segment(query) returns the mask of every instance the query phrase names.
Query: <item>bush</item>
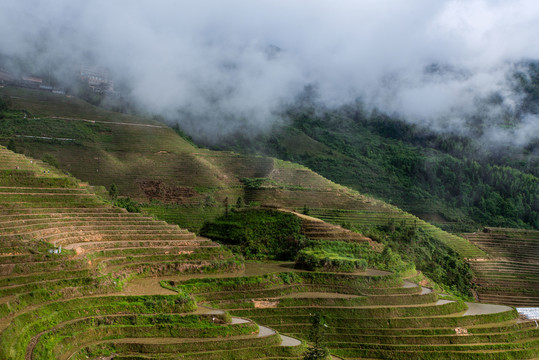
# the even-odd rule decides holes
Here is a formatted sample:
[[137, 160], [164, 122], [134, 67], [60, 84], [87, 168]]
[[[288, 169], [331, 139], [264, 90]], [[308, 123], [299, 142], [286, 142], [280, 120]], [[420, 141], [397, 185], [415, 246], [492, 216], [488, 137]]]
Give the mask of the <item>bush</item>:
[[358, 270], [365, 271], [367, 267], [367, 261], [364, 259], [356, 259], [352, 257], [341, 256], [341, 255], [323, 250], [303, 249], [298, 254], [296, 262], [296, 267], [309, 270], [316, 271], [352, 272]]
[[113, 182], [110, 186], [109, 191], [109, 195], [112, 199], [116, 199], [117, 198], [119, 193], [117, 185], [114, 183]]
[[212, 222], [205, 223], [201, 230], [201, 235], [231, 246], [233, 250], [243, 254], [247, 259], [261, 259], [294, 260], [298, 251], [304, 247], [305, 239], [300, 233], [300, 219], [294, 215], [272, 210], [260, 209], [248, 210], [231, 212], [226, 216], [221, 217]]
[[270, 181], [270, 179], [266, 178], [241, 178], [240, 180], [244, 185], [246, 189], [252, 189], [256, 190], [261, 188], [264, 182]]
[[0, 99], [0, 118], [2, 118], [4, 117], [3, 112], [8, 110], [8, 106], [6, 101], [4, 101], [1, 97]]
[[130, 198], [128, 197], [124, 197], [126, 198], [119, 198], [115, 199], [114, 204], [116, 206], [124, 208], [129, 212], [135, 213], [136, 212], [140, 212], [139, 204]]
[[7, 149], [11, 151], [16, 152], [16, 145], [14, 140], [12, 139], [10, 139], [7, 146]]
[[[386, 247], [382, 253], [373, 250], [368, 243], [358, 243], [339, 241], [327, 241], [320, 240], [309, 242], [304, 250], [297, 259], [297, 265], [299, 268], [314, 269], [337, 271], [345, 271], [364, 270], [368, 266], [375, 268], [386, 270], [405, 276], [415, 272], [414, 264], [403, 261], [399, 254], [393, 252], [390, 248]], [[327, 262], [327, 266], [323, 266], [323, 260]], [[315, 258], [309, 259], [314, 256]]]
[[421, 228], [416, 228], [399, 225], [394, 227], [394, 231], [390, 231], [389, 227], [382, 226], [370, 228], [363, 233], [372, 238], [376, 238], [386, 246], [383, 254], [383, 261], [389, 268], [402, 261], [399, 254], [401, 254], [405, 261], [413, 262], [420, 271], [437, 283], [446, 287], [455, 289], [458, 294], [465, 297], [471, 297], [471, 284], [473, 276], [470, 266], [460, 255], [445, 244]]
[[60, 168], [60, 165], [56, 157], [51, 154], [45, 154], [42, 159], [45, 163], [47, 163], [52, 166], [58, 168]]

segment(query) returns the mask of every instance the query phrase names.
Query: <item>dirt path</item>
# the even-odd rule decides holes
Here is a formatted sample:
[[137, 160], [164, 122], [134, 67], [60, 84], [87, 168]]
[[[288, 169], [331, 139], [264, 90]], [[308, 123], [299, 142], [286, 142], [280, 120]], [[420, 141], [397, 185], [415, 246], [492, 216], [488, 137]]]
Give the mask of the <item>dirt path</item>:
[[[279, 334], [282, 341], [280, 346], [286, 347], [290, 347], [302, 345], [300, 340], [285, 335]], [[202, 314], [214, 314], [216, 315], [225, 313], [223, 310], [215, 309], [209, 307], [203, 306], [199, 306], [195, 313]], [[272, 335], [276, 333], [276, 331], [270, 328], [258, 324], [259, 330], [257, 337], [266, 337]], [[246, 323], [250, 321], [242, 318], [232, 317], [232, 324]]]
[[[116, 125], [135, 126], [145, 127], [158, 128], [165, 128], [167, 127], [163, 126], [147, 124], [127, 123], [123, 122], [116, 122], [97, 120], [93, 120], [76, 118], [56, 117], [46, 117], [50, 119], [55, 119], [71, 121], [87, 122], [92, 123], [114, 124]], [[34, 120], [39, 120], [42, 118], [37, 118]]]
[[269, 328], [261, 325], [258, 325], [259, 329], [259, 333], [258, 333], [257, 337], [262, 338], [260, 337], [265, 337], [270, 336], [276, 333], [275, 330]]
[[21, 138], [29, 138], [42, 139], [49, 140], [68, 141], [74, 141], [77, 139], [71, 138], [63, 138], [53, 137], [39, 136], [21, 135], [15, 135], [16, 137]]
[[300, 213], [290, 210], [283, 208], [279, 208], [275, 210], [277, 210], [282, 212], [289, 213], [293, 214], [302, 219], [315, 222], [324, 223], [324, 221], [318, 218], [313, 217]]
[[436, 302], [436, 304], [437, 306], [455, 302], [456, 301], [451, 300], [447, 300], [441, 299]]

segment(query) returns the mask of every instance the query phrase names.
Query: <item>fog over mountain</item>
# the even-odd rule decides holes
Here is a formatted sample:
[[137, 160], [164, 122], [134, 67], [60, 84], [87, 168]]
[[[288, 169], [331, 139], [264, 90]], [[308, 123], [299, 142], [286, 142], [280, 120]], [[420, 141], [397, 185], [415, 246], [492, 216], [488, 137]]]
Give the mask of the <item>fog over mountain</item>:
[[241, 129], [263, 129], [279, 120], [276, 111], [297, 96], [306, 85], [316, 85], [321, 102], [327, 106], [336, 106], [361, 98], [368, 106], [439, 130], [456, 132], [463, 131], [470, 116], [480, 114], [487, 124], [483, 139], [497, 143], [509, 141], [523, 146], [539, 134], [539, 115], [532, 113], [519, 116], [519, 121], [509, 128], [505, 124], [508, 114], [516, 114], [523, 99], [515, 90], [514, 71], [526, 69], [522, 62], [539, 58], [539, 3], [535, 0], [468, 0], [464, 1], [330, 0], [288, 1], [216, 0], [188, 1], [162, 0], [91, 0], [20, 1], [0, 0], [0, 53], [12, 59], [23, 59], [28, 71], [51, 71], [61, 78], [68, 64], [90, 64], [106, 67], [114, 77], [128, 82], [131, 96], [146, 109], [179, 123], [196, 136], [228, 133]]

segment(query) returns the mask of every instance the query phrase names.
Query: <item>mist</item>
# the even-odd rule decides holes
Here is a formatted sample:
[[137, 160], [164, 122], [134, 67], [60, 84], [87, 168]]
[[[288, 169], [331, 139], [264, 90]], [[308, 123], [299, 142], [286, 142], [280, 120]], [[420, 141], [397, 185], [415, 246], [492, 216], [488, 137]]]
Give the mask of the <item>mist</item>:
[[539, 4], [534, 0], [403, 1], [377, 0], [351, 0], [269, 1], [227, 0], [180, 1], [168, 0], [136, 1], [28, 0], [22, 1], [0, 0], [0, 53], [10, 59], [22, 59], [24, 71], [51, 72], [61, 79], [67, 79], [68, 69], [77, 64], [87, 64], [105, 67], [116, 78], [126, 83], [130, 96], [147, 112], [160, 115], [172, 122], [177, 122], [196, 139], [215, 140], [238, 131], [263, 131], [282, 121], [279, 111], [309, 85], [316, 85], [320, 102], [329, 107], [336, 107], [360, 99], [370, 108], [398, 116], [410, 122], [427, 126], [437, 131], [468, 134], [467, 124], [470, 117], [479, 115], [484, 118], [482, 141], [525, 146], [539, 135], [539, 117], [535, 114], [525, 114], [510, 127], [501, 125], [508, 114], [516, 114], [523, 99], [514, 89], [513, 73], [521, 68], [522, 61], [539, 59], [539, 46], [536, 40], [539, 29]]

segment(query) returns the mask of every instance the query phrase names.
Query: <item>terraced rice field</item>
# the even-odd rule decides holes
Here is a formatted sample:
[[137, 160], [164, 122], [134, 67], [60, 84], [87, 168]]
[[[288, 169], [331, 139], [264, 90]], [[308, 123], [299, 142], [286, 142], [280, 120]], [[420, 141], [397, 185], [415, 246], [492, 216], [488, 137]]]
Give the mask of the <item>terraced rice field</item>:
[[210, 278], [166, 282], [166, 286], [179, 292], [194, 294], [200, 304], [228, 311], [234, 316], [248, 318], [294, 338], [307, 339], [311, 330], [311, 318], [318, 312], [324, 319], [324, 342], [333, 354], [345, 359], [525, 359], [539, 356], [538, 330], [535, 323], [519, 320], [516, 311], [510, 307], [465, 303], [456, 299], [442, 297], [428, 289], [406, 282], [394, 275], [359, 275], [303, 272], [287, 272], [240, 278]]
[[244, 265], [233, 254], [208, 239], [198, 237], [191, 232], [144, 215], [130, 213], [110, 205], [91, 192], [89, 187], [45, 164], [13, 153], [0, 146], [0, 359], [83, 359], [109, 357], [121, 353], [116, 359], [173, 358], [203, 358], [212, 359], [265, 357], [297, 358], [305, 348], [301, 343], [290, 346], [281, 346], [281, 338], [277, 333], [261, 328], [250, 320], [234, 320], [224, 313], [208, 314], [196, 311], [198, 307], [191, 297], [152, 288], [134, 288], [125, 285], [134, 279], [193, 273], [211, 273], [236, 270]]
[[374, 200], [364, 200], [358, 199], [356, 205], [356, 210], [348, 210], [325, 208], [320, 208], [310, 209], [310, 215], [318, 218], [330, 223], [339, 225], [345, 223], [360, 227], [366, 227], [376, 225], [380, 225], [385, 226], [389, 224], [420, 228], [440, 240], [466, 258], [473, 258], [486, 256], [485, 252], [465, 238], [451, 234], [410, 214], [388, 205]]
[[[484, 253], [464, 239], [445, 232], [413, 216], [381, 202], [361, 195], [334, 183], [303, 166], [262, 156], [246, 156], [228, 152], [199, 149], [176, 134], [173, 130], [154, 120], [107, 111], [83, 102], [79, 99], [23, 89], [3, 88], [2, 95], [10, 97], [14, 108], [27, 109], [38, 119], [26, 119], [28, 126], [18, 135], [33, 136], [33, 124], [43, 124], [43, 133], [36, 134], [51, 137], [75, 138], [76, 142], [63, 142], [61, 146], [30, 139], [18, 145], [36, 156], [54, 155], [63, 168], [68, 170], [77, 177], [94, 185], [109, 187], [114, 182], [122, 194], [147, 203], [143, 210], [163, 220], [175, 223], [192, 231], [198, 231], [206, 220], [211, 220], [225, 212], [223, 206], [226, 198], [232, 206], [240, 196], [247, 204], [254, 203], [297, 209], [305, 205], [312, 209], [321, 209], [312, 214], [336, 225], [346, 221], [355, 224], [385, 224], [389, 221], [406, 221], [409, 226], [419, 226], [450, 246], [467, 258], [483, 257]], [[256, 179], [263, 180], [260, 187], [245, 186], [245, 179]], [[339, 209], [349, 210], [348, 215], [344, 212], [338, 213]], [[74, 124], [82, 126], [74, 130]]]
[[[510, 308], [467, 304], [459, 300], [445, 297], [409, 282], [397, 275], [373, 271], [359, 275], [280, 270], [274, 274], [276, 266], [263, 265], [255, 274], [238, 277], [230, 273], [244, 266], [231, 253], [209, 240], [146, 215], [128, 213], [104, 202], [89, 187], [45, 164], [0, 148], [0, 359], [218, 359], [301, 359], [309, 333], [313, 312], [321, 313], [325, 322], [325, 344], [334, 355], [347, 359], [531, 359], [539, 357], [539, 333], [535, 323], [519, 320], [516, 311]], [[343, 191], [335, 200], [364, 205], [365, 209], [341, 212], [328, 209], [313, 209], [312, 214], [338, 222], [361, 222], [368, 210], [376, 214], [368, 221], [411, 221], [416, 226], [427, 226], [409, 215]], [[305, 217], [302, 232], [312, 238], [358, 241], [370, 241], [360, 235]], [[484, 253], [455, 236], [454, 245], [477, 256]], [[293, 190], [273, 186], [254, 193], [262, 194], [265, 190], [280, 196]], [[333, 193], [320, 187], [310, 195]], [[177, 280], [162, 281], [163, 288], [156, 288], [156, 281], [173, 277]], [[268, 169], [260, 165], [260, 174]]]
[[475, 274], [475, 281], [477, 285], [477, 296], [480, 301], [528, 307], [539, 306], [539, 231], [496, 228], [486, 228], [485, 231], [463, 235], [471, 242], [485, 251], [489, 257], [470, 262]]
[[369, 238], [336, 225], [333, 225], [318, 219], [296, 213], [297, 215], [301, 217], [301, 233], [311, 240], [344, 241], [360, 243], [364, 242], [369, 243], [372, 249], [384, 250], [380, 244], [373, 241]]

